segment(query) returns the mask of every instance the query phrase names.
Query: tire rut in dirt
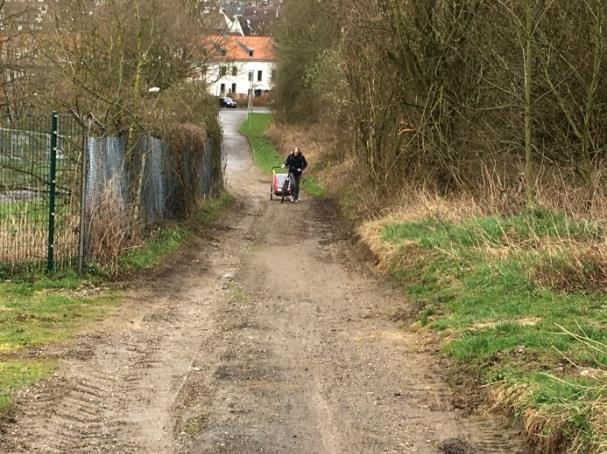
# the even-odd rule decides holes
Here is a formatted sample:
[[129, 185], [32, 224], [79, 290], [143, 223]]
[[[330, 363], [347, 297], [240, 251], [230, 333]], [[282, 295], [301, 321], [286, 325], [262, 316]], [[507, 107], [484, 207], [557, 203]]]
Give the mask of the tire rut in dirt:
[[470, 434], [468, 440], [474, 449], [473, 453], [484, 454], [493, 454], [497, 453], [510, 454], [522, 454], [532, 452], [520, 442], [523, 438], [520, 428], [511, 427], [505, 419], [498, 418], [490, 419], [486, 417], [472, 416], [463, 421]]
[[[120, 435], [125, 423], [119, 419], [108, 419], [102, 410], [106, 405], [111, 396], [111, 392], [116, 386], [115, 380], [90, 373], [87, 377], [71, 380], [63, 384], [60, 394], [54, 401], [47, 401], [40, 406], [39, 410], [45, 414], [46, 423], [36, 435], [36, 444], [30, 448], [35, 452], [61, 453], [72, 452], [123, 452], [127, 453], [135, 452], [136, 446], [120, 441]], [[29, 412], [29, 417], [35, 418], [41, 416], [33, 409]]]

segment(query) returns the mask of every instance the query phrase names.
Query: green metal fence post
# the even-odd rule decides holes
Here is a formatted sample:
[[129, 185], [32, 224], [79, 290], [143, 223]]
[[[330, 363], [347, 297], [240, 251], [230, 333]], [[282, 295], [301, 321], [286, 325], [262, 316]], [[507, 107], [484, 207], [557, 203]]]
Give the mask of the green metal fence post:
[[56, 197], [56, 173], [57, 155], [58, 133], [58, 116], [57, 112], [53, 112], [51, 122], [50, 153], [49, 189], [49, 212], [48, 235], [48, 240], [47, 267], [48, 271], [52, 271], [54, 267], [54, 252], [55, 246], [54, 242], [56, 211], [55, 207]]
[[86, 249], [87, 221], [87, 194], [88, 172], [88, 139], [91, 135], [92, 123], [92, 119], [89, 119], [87, 127], [82, 129], [83, 133], [82, 135], [81, 168], [81, 183], [80, 181], [81, 195], [79, 237], [78, 272], [81, 276], [83, 274], [86, 257]]

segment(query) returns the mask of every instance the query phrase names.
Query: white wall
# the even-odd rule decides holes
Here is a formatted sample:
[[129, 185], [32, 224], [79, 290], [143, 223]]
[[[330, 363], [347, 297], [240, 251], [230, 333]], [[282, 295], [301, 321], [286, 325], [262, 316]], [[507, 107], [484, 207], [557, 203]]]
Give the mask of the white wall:
[[[253, 89], [256, 90], [268, 91], [272, 89], [272, 82], [271, 77], [275, 64], [270, 61], [245, 61], [247, 62], [214, 63], [208, 66], [206, 74], [206, 80], [210, 94], [220, 96], [221, 85], [225, 83], [225, 95], [232, 89], [232, 84], [236, 84], [236, 95], [247, 96], [251, 84], [249, 80], [249, 71], [254, 71]], [[226, 66], [226, 75], [222, 77], [219, 76], [221, 66]], [[232, 76], [232, 70], [234, 66], [237, 71], [237, 76]], [[261, 81], [258, 80], [258, 71], [262, 71], [262, 77]]]

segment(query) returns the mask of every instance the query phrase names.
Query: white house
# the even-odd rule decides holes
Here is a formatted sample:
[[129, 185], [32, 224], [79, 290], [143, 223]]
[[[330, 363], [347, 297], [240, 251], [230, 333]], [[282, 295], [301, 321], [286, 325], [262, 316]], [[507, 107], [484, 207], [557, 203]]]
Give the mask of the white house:
[[271, 37], [263, 36], [212, 36], [206, 38], [206, 46], [209, 58], [206, 67], [200, 76], [206, 81], [210, 93], [217, 96], [228, 95], [238, 99], [248, 97], [249, 91], [256, 97], [267, 95], [272, 90], [272, 80], [275, 70], [275, 53]]

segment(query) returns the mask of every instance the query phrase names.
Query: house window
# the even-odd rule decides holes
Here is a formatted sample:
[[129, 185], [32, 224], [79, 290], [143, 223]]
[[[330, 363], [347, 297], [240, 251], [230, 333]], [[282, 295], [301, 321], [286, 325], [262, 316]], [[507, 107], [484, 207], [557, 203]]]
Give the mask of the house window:
[[258, 71], [257, 74], [257, 81], [261, 82], [262, 80], [262, 71]]
[[220, 69], [220, 76], [225, 76], [227, 73], [227, 67], [225, 66], [221, 66]]
[[254, 93], [255, 97], [259, 97], [262, 96], [262, 90], [260, 89], [256, 89]]
[[255, 50], [251, 49], [249, 51], [249, 56], [252, 57], [254, 56], [254, 51]]
[[236, 93], [237, 85], [236, 83], [232, 83], [232, 85], [231, 90], [234, 95]]
[[222, 83], [220, 86], [220, 95], [224, 96], [223, 95], [225, 94], [226, 86], [226, 85]]
[[232, 76], [237, 76], [238, 74], [238, 68], [235, 66], [233, 66], [232, 69]]

